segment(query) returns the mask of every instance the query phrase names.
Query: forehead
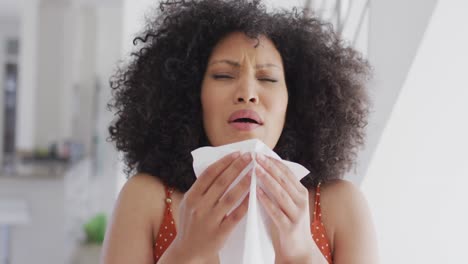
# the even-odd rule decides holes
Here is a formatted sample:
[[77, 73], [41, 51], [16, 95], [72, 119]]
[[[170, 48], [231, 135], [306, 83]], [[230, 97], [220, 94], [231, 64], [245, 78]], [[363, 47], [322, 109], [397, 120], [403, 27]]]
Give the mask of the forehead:
[[234, 32], [229, 34], [218, 42], [214, 48], [210, 57], [210, 61], [226, 59], [229, 59], [237, 61], [241, 61], [245, 58], [254, 59], [260, 63], [273, 63], [281, 65], [281, 55], [271, 40], [265, 36], [261, 35], [256, 38], [251, 38], [241, 32]]

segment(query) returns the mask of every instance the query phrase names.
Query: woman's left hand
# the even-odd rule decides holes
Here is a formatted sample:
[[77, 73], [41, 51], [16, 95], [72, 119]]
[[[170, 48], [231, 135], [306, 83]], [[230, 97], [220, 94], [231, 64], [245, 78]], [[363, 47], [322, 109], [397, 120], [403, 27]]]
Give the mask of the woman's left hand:
[[292, 173], [289, 168], [279, 161], [263, 155], [257, 154], [257, 162], [261, 165], [256, 167], [256, 174], [259, 180], [264, 184], [265, 188], [270, 193], [266, 194], [260, 187], [257, 187], [257, 194], [273, 224], [269, 227], [271, 232], [276, 256], [276, 263], [324, 263], [321, 261], [317, 262], [316, 259], [322, 260], [317, 254], [321, 254], [312, 238], [310, 225], [309, 196], [309, 192]]

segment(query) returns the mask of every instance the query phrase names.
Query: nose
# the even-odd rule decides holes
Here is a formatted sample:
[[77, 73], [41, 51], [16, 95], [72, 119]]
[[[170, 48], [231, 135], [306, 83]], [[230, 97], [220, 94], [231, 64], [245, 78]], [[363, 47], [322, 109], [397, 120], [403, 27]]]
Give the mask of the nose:
[[255, 86], [255, 81], [249, 80], [246, 77], [245, 80], [241, 81], [237, 90], [236, 90], [234, 98], [235, 104], [248, 103], [258, 104], [259, 102], [259, 98], [256, 87]]
[[[248, 101], [253, 103], [256, 104], [258, 103], [258, 96], [250, 96], [246, 98], [249, 98]], [[247, 100], [243, 98], [245, 97], [238, 97], [237, 99], [237, 103], [242, 103], [247, 101]]]

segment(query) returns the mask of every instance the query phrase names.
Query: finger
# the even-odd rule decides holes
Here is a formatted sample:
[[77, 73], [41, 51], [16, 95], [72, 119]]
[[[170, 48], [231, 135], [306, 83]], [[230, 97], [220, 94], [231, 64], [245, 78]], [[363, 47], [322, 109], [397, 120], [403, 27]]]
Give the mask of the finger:
[[[259, 164], [264, 168], [266, 172], [274, 178], [287, 192], [293, 200], [299, 202], [302, 197], [298, 191], [295, 187], [295, 183], [291, 180], [291, 176], [294, 177], [289, 170], [285, 172], [275, 163], [273, 158], [266, 157], [265, 155], [257, 154], [257, 159], [259, 160]], [[278, 163], [282, 163], [279, 160]]]
[[225, 156], [216, 162], [212, 164], [206, 169], [203, 172], [198, 178], [192, 186], [189, 191], [193, 195], [198, 195], [200, 196], [204, 194], [217, 177], [231, 165], [233, 161], [234, 161], [240, 156], [240, 152], [235, 152]]
[[249, 191], [251, 180], [252, 171], [249, 171], [245, 177], [230, 190], [223, 195], [218, 201], [215, 205], [213, 212], [214, 212], [214, 216], [221, 220], [225, 217], [228, 213], [239, 201]]
[[[308, 190], [292, 172], [284, 163], [276, 159], [269, 157], [269, 160], [278, 167], [280, 171], [282, 171], [285, 176], [289, 179], [289, 183], [292, 183], [293, 188], [291, 189], [295, 189], [295, 192], [291, 196], [298, 206], [303, 205], [304, 199], [307, 203], [308, 201], [309, 192]], [[290, 185], [288, 184], [288, 186], [292, 186]]]
[[278, 167], [294, 185], [297, 189], [306, 189], [302, 184], [295, 176], [289, 168], [288, 166], [287, 166], [282, 162], [276, 159], [271, 157], [267, 157], [270, 161]]
[[226, 191], [232, 183], [240, 174], [251, 161], [252, 159], [250, 153], [245, 153], [240, 157], [233, 162], [216, 178], [212, 184], [208, 189], [204, 197], [204, 203], [212, 208], [215, 204], [221, 197]]
[[290, 220], [288, 218], [281, 209], [276, 206], [273, 202], [260, 187], [257, 187], [257, 195], [259, 199], [265, 210], [275, 224], [278, 229], [283, 230], [286, 225], [290, 224]]
[[276, 201], [276, 207], [283, 211], [285, 215], [287, 215], [288, 219], [292, 222], [294, 221], [298, 210], [297, 206], [294, 202], [291, 197], [285, 189], [270, 175], [263, 169], [261, 167], [257, 166], [255, 171], [257, 176], [262, 182], [265, 186], [266, 190], [269, 190], [269, 195], [267, 195], [270, 201]]
[[226, 235], [227, 234], [231, 233], [235, 226], [240, 222], [247, 212], [250, 193], [244, 198], [244, 199], [241, 204], [228, 215], [224, 217], [220, 225], [220, 232]]

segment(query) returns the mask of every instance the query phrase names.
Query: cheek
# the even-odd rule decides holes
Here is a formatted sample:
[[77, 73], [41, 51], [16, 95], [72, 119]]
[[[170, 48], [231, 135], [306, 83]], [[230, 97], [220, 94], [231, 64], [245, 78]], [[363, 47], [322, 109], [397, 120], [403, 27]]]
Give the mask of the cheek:
[[202, 82], [200, 98], [203, 112], [204, 115], [207, 111], [206, 111], [210, 106], [210, 102], [213, 100], [210, 98], [210, 94], [212, 94], [210, 91], [210, 87], [206, 81], [205, 80]]
[[205, 129], [210, 126], [213, 122], [212, 121], [218, 111], [215, 110], [219, 107], [217, 104], [219, 100], [217, 98], [216, 94], [212, 91], [210, 91], [209, 87], [204, 87], [203, 89], [202, 87], [201, 97], [201, 101], [203, 113], [203, 121], [205, 128]]
[[278, 94], [271, 100], [272, 104], [272, 112], [277, 119], [284, 120], [286, 113], [288, 102], [288, 97], [287, 92], [283, 92], [279, 94]]

